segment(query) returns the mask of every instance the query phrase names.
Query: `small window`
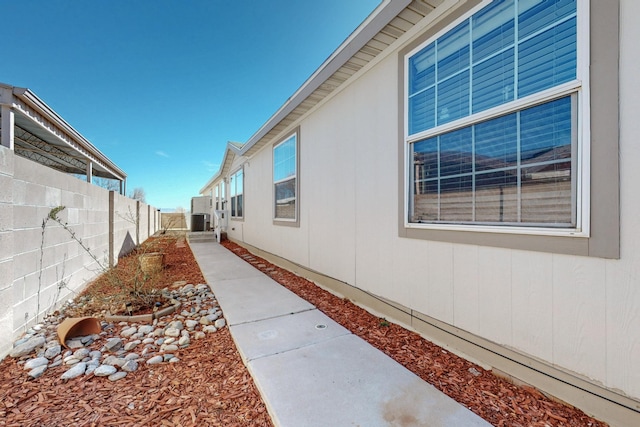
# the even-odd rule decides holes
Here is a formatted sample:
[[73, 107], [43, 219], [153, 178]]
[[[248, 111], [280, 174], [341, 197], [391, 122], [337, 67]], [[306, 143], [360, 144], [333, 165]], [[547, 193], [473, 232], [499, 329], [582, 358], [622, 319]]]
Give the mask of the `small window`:
[[238, 218], [243, 218], [243, 171], [244, 170], [240, 169], [232, 175], [231, 175], [229, 183], [230, 190], [229, 191], [230, 195], [231, 209], [231, 217]]
[[223, 210], [227, 209], [227, 202], [225, 194], [226, 186], [225, 188], [224, 182], [220, 182], [219, 186], [220, 192], [220, 202], [219, 209]]
[[290, 136], [278, 144], [273, 147], [273, 171], [274, 193], [274, 218], [279, 221], [288, 221], [293, 222], [297, 220], [297, 195], [298, 191], [297, 180], [297, 133]]
[[580, 103], [587, 81], [579, 79], [578, 56], [577, 6], [575, 0], [506, 0], [492, 2], [406, 56], [406, 138], [408, 199], [406, 220], [409, 226], [469, 225], [544, 228], [548, 230], [581, 231], [580, 194], [581, 147], [578, 138], [583, 110]]

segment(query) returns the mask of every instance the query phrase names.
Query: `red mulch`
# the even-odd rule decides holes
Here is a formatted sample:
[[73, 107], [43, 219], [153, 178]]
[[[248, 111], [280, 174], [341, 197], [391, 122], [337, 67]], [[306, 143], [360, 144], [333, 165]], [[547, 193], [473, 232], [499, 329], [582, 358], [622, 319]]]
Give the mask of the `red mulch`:
[[[64, 381], [59, 377], [67, 369], [63, 367], [49, 368], [42, 377], [31, 381], [15, 360], [7, 356], [0, 364], [0, 426], [52, 426], [269, 426], [273, 425], [255, 385], [243, 363], [227, 328], [208, 334], [204, 339], [192, 341], [190, 346], [175, 353], [181, 362], [149, 366], [141, 363], [138, 370], [115, 382], [91, 375]], [[183, 280], [193, 284], [205, 283], [201, 272], [184, 238], [164, 237], [151, 239], [144, 243], [165, 253], [165, 268], [153, 284], [159, 288], [170, 286], [174, 281]], [[126, 269], [131, 258], [123, 258], [117, 267]], [[91, 349], [98, 349], [104, 344], [104, 339], [94, 344]], [[109, 292], [109, 285], [103, 283], [100, 292]], [[85, 296], [95, 292], [95, 288], [86, 290]]]
[[313, 283], [252, 254], [242, 247], [226, 240], [223, 245], [239, 256], [250, 254], [253, 258], [246, 261], [272, 277], [276, 281], [311, 303], [335, 321], [379, 349], [417, 375], [474, 412], [495, 426], [535, 427], [556, 426], [581, 426], [606, 427], [605, 423], [595, 420], [579, 410], [548, 398], [537, 390], [530, 387], [517, 386], [472, 363], [437, 346], [417, 334], [373, 315], [349, 301], [338, 297], [320, 288]]

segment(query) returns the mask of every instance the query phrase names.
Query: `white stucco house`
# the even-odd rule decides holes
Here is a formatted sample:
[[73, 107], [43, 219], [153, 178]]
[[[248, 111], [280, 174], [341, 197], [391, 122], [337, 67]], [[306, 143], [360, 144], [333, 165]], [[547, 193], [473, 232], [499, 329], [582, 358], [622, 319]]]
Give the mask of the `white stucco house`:
[[385, 0], [246, 143], [228, 143], [220, 169], [200, 191], [212, 197], [213, 207], [228, 214], [228, 237], [267, 258], [416, 331], [458, 353], [551, 394], [613, 425], [640, 425], [640, 195], [636, 189], [640, 170], [633, 165], [640, 160], [640, 95], [639, 2], [632, 0]]

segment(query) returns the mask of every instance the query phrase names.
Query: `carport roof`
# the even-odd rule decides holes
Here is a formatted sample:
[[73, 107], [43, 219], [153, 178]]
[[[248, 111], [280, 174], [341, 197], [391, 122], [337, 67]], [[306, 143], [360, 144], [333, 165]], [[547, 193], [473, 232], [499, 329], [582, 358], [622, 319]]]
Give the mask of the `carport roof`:
[[126, 173], [116, 165], [36, 95], [31, 90], [0, 83], [0, 104], [4, 107], [9, 107], [14, 114], [14, 150], [16, 154], [65, 173], [87, 174], [87, 164], [91, 163], [93, 176], [123, 181], [126, 179]]

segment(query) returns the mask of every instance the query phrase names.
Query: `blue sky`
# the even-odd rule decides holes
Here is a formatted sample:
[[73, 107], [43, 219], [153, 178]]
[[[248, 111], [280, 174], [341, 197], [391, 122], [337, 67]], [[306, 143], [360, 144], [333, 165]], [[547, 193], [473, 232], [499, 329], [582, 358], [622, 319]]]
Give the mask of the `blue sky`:
[[219, 0], [73, 0], [0, 0], [5, 21], [2, 48], [4, 60], [0, 68], [0, 82], [30, 89], [128, 174], [127, 188], [144, 187], [148, 203], [160, 208], [190, 207], [190, 200], [218, 169], [227, 140], [245, 142], [280, 107], [377, 6], [381, 0], [269, 0], [255, 1]]

